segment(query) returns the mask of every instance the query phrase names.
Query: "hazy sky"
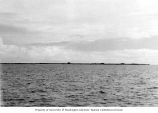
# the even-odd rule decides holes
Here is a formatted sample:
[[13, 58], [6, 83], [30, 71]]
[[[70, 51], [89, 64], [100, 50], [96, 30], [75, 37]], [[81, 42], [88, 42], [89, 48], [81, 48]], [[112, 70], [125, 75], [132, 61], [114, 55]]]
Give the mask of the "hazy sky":
[[145, 63], [158, 64], [158, 0], [0, 0], [0, 58], [1, 62], [69, 62], [95, 62], [116, 63], [120, 62], [131, 63]]

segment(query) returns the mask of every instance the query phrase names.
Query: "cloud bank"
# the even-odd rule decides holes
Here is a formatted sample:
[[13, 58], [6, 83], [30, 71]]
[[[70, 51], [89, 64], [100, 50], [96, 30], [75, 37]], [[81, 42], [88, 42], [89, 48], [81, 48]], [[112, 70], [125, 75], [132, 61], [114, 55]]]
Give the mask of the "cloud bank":
[[80, 50], [79, 49], [74, 50], [74, 47], [70, 48], [66, 48], [66, 46], [58, 44], [50, 45], [45, 45], [41, 46], [37, 45], [23, 46], [11, 45], [7, 45], [3, 44], [2, 37], [0, 40], [0, 56], [1, 62], [16, 63], [34, 63], [49, 62], [47, 63], [54, 62], [69, 62], [67, 61], [74, 62], [96, 62], [100, 63], [98, 62], [112, 63], [110, 62], [117, 63], [123, 62], [128, 63], [146, 63], [157, 64], [158, 62], [158, 58], [157, 60], [158, 54], [158, 50], [146, 49], [140, 48], [142, 49], [116, 49], [112, 50], [96, 51], [92, 50], [86, 51], [88, 50], [82, 50], [79, 46]]
[[158, 40], [157, 38], [158, 34], [157, 30], [158, 28], [158, 4], [157, 0], [35, 0], [37, 1], [29, 0], [0, 0], [0, 56], [1, 62], [69, 62], [67, 61], [76, 62], [114, 62], [122, 62], [149, 63], [154, 64], [158, 63], [157, 58], [158, 45], [157, 47]]

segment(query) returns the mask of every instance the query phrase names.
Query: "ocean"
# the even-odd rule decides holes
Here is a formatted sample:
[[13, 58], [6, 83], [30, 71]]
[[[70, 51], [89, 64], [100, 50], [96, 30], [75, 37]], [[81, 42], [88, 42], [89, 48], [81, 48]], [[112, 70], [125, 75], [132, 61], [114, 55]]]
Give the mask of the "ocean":
[[158, 107], [158, 66], [150, 65], [96, 65], [64, 64], [1, 64], [1, 106], [8, 107], [14, 106], [15, 107]]

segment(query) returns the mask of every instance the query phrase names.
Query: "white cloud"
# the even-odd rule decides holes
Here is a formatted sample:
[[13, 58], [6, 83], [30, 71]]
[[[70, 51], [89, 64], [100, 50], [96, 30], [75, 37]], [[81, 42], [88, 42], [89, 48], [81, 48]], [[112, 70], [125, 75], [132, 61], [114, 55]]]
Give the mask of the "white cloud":
[[[27, 47], [25, 46], [18, 46], [18, 44], [38, 43], [60, 42], [63, 41], [93, 41], [99, 39], [97, 38], [104, 39], [113, 38], [117, 40], [118, 39], [121, 37], [125, 37], [135, 39], [149, 38], [152, 40], [154, 40], [153, 36], [158, 36], [158, 31], [157, 33], [158, 25], [158, 4], [157, 0], [35, 0], [0, 0], [0, 24], [7, 25], [5, 26], [1, 25], [0, 34], [4, 38], [0, 38], [0, 58], [5, 61], [30, 62], [55, 61], [53, 60], [62, 61], [68, 61], [66, 60], [89, 62], [132, 62], [141, 62], [158, 63], [157, 58], [157, 50], [150, 50], [152, 45], [148, 43], [141, 46], [142, 49], [144, 45], [144, 49], [123, 50], [111, 51], [107, 51], [101, 52], [99, 49], [100, 45], [98, 43], [98, 51], [91, 51], [90, 50], [88, 54], [82, 51], [72, 50], [57, 46], [38, 46], [40, 47], [34, 46]], [[120, 45], [124, 49], [129, 47]], [[113, 46], [107, 43], [106, 47], [109, 46]], [[158, 47], [153, 45], [154, 49]], [[117, 41], [113, 43], [116, 43], [121, 44]], [[130, 49], [133, 47], [133, 46], [130, 46]], [[3, 42], [4, 39], [5, 44]]]
[[142, 30], [142, 29], [135, 27], [137, 28], [134, 28], [126, 29], [124, 33], [123, 34], [119, 34], [125, 37], [128, 37], [134, 39], [138, 39], [147, 38], [151, 38], [152, 36], [149, 31], [148, 31], [145, 29]]
[[61, 46], [24, 46], [8, 45], [4, 45], [1, 37], [0, 40], [0, 56], [1, 62], [29, 62], [33, 63], [46, 62], [69, 62], [67, 61], [74, 62], [97, 62], [114, 63], [118, 63], [122, 62], [129, 63], [143, 63], [158, 64], [158, 50], [144, 49], [136, 49], [116, 50], [111, 50], [96, 52], [98, 51], [91, 51], [87, 52], [81, 51], [76, 51], [69, 49], [67, 49]]
[[[56, 41], [71, 40], [75, 38], [75, 40], [80, 40], [80, 37], [75, 37], [75, 35], [83, 35], [85, 40], [95, 40], [99, 37], [100, 38], [125, 37], [138, 39], [139, 38], [143, 38], [150, 37], [153, 35], [158, 35], [157, 30], [158, 17], [157, 16], [157, 7], [158, 3], [154, 0], [150, 1], [150, 0], [95, 0], [53, 0], [40, 0], [36, 1], [28, 0], [1, 0], [0, 7], [0, 12], [3, 13], [9, 12], [4, 17], [4, 13], [0, 18], [0, 22], [8, 24], [26, 28], [31, 31], [40, 31], [41, 37], [44, 37], [45, 42], [52, 41]], [[10, 14], [13, 17], [8, 17], [10, 12]], [[38, 32], [37, 32], [37, 36], [33, 36], [38, 38]], [[16, 32], [15, 35], [19, 35]]]
[[99, 52], [93, 53], [93, 57], [94, 59], [93, 61], [99, 62], [118, 63], [122, 62], [127, 63], [145, 63], [154, 64], [158, 64], [158, 50], [142, 49], [134, 49], [132, 50], [117, 50], [113, 51]]
[[0, 38], [0, 46], [3, 46], [3, 41], [1, 37]]

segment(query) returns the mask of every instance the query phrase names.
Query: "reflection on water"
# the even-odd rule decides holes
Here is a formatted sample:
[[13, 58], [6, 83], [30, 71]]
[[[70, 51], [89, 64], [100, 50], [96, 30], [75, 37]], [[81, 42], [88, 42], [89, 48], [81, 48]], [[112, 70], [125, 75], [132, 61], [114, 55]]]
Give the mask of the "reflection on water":
[[79, 65], [45, 64], [2, 64], [2, 73], [1, 78], [3, 83], [2, 86], [2, 92], [3, 106], [53, 106], [57, 107], [72, 106], [70, 107], [77, 106], [91, 106], [95, 107], [104, 106], [114, 106], [122, 107], [131, 106], [137, 107], [145, 106], [147, 107], [152, 106], [158, 106], [158, 66], [138, 65], [105, 65]]

